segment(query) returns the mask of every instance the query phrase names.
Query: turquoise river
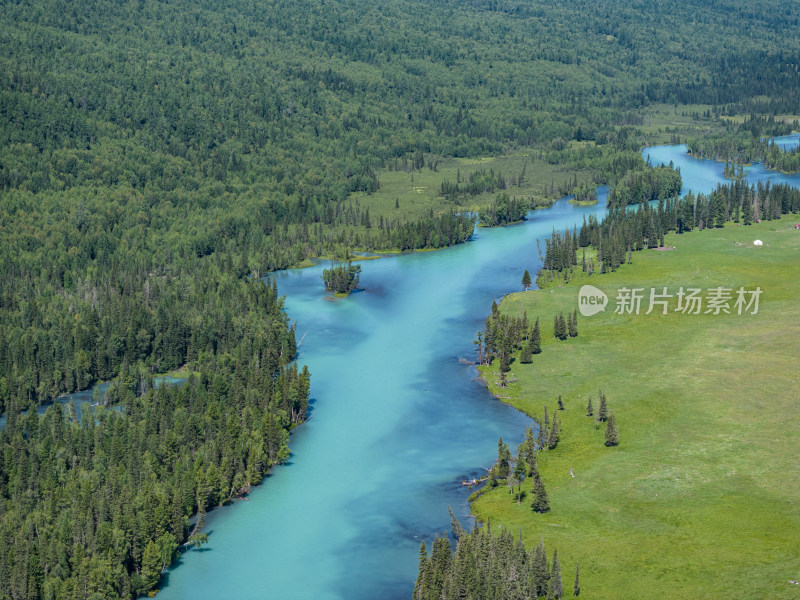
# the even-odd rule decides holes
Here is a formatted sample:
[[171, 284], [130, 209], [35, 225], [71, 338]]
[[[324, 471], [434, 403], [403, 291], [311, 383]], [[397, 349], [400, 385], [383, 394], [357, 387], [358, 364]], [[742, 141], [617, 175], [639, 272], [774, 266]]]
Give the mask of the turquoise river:
[[[408, 599], [415, 579], [419, 543], [449, 529], [448, 504], [465, 523], [469, 523], [468, 491], [460, 480], [482, 474], [495, 458], [498, 438], [518, 444], [530, 420], [492, 397], [475, 377], [473, 340], [494, 300], [519, 289], [524, 268], [535, 274], [540, 265], [536, 241], [604, 210], [605, 190], [601, 190], [601, 201], [594, 207], [575, 207], [563, 199], [548, 209], [532, 212], [524, 224], [495, 229], [478, 229], [472, 241], [449, 249], [364, 261], [360, 290], [347, 298], [334, 300], [325, 294], [320, 277], [324, 265], [277, 274], [279, 287], [286, 296], [286, 309], [302, 340], [300, 360], [312, 370], [312, 411], [310, 421], [295, 430], [291, 439], [292, 461], [274, 472], [245, 500], [211, 512], [207, 519], [208, 546], [186, 552], [164, 577], [160, 600], [277, 599]], [[681, 168], [685, 191], [707, 192], [723, 181], [721, 164], [687, 158], [684, 146], [663, 146], [644, 150], [654, 164], [673, 162]], [[757, 165], [748, 168], [748, 178], [800, 183], [800, 178], [767, 172]], [[780, 141], [796, 145], [798, 135]]]

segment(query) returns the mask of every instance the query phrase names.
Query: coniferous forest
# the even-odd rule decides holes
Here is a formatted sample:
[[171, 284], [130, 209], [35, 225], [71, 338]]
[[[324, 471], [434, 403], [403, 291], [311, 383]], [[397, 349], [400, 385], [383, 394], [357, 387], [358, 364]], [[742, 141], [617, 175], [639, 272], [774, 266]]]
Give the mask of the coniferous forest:
[[[555, 233], [545, 241], [545, 252], [541, 277], [554, 273], [570, 272], [578, 268], [587, 273], [614, 271], [621, 265], [632, 260], [632, 252], [648, 248], [663, 246], [664, 235], [669, 232], [683, 233], [694, 229], [707, 230], [723, 227], [725, 223], [731, 222], [747, 226], [759, 221], [775, 220], [784, 215], [800, 213], [800, 191], [786, 184], [767, 184], [749, 185], [740, 179], [726, 185], [720, 185], [708, 195], [690, 193], [681, 198], [661, 200], [654, 207], [645, 201], [635, 212], [619, 208], [611, 210], [601, 222], [592, 216], [579, 228]], [[578, 261], [578, 250], [590, 246], [596, 249], [596, 259]], [[509, 318], [500, 314], [498, 318]]]
[[[753, 140], [783, 132], [786, 127], [754, 115], [800, 112], [800, 8], [796, 3], [692, 0], [644, 7], [633, 0], [530, 2], [515, 0], [265, 1], [17, 0], [0, 4], [0, 401], [7, 422], [0, 432], [0, 600], [130, 598], [156, 589], [162, 568], [172, 562], [184, 543], [202, 544], [204, 512], [242, 494], [289, 455], [288, 432], [307, 418], [310, 372], [296, 367], [297, 341], [274, 282], [261, 280], [267, 274], [319, 256], [343, 256], [351, 250], [414, 250], [463, 243], [471, 237], [476, 217], [459, 209], [463, 201], [487, 189], [501, 194], [478, 213], [485, 225], [501, 225], [521, 220], [530, 206], [507, 192], [504, 177], [487, 171], [463, 182], [442, 183], [441, 205], [416, 218], [377, 219], [351, 200], [351, 194], [377, 192], [382, 171], [407, 163], [410, 169], [434, 168], [438, 157], [478, 158], [525, 148], [552, 164], [570, 164], [613, 186], [619, 206], [670, 197], [680, 188], [679, 176], [667, 168], [648, 171], [639, 153], [643, 109], [653, 105], [707, 104], [708, 118], [753, 113], [750, 126], [729, 126], [717, 141], [692, 145], [695, 152], [741, 162], [755, 157], [792, 171], [797, 157]], [[544, 268], [555, 271], [577, 265], [576, 248], [596, 245], [602, 268], [615, 268], [629, 251], [652, 244], [669, 228], [709, 227], [733, 219], [768, 218], [797, 208], [794, 193], [774, 187], [761, 195], [735, 184], [691, 205], [664, 200], [658, 209], [643, 208], [607, 234], [597, 222], [550, 242]], [[496, 318], [484, 350], [504, 362], [521, 345], [535, 347], [538, 331]], [[497, 543], [486, 578], [507, 577], [498, 560], [511, 551], [525, 564], [520, 543], [478, 532], [462, 539], [465, 561]], [[35, 408], [100, 381], [112, 381], [108, 395], [80, 413], [56, 403], [41, 417]], [[156, 387], [156, 375], [179, 369], [187, 376], [182, 385]], [[546, 594], [553, 570], [525, 580]], [[479, 592], [497, 584], [481, 580], [468, 597], [505, 597]], [[424, 576], [425, 595], [444, 589]], [[433, 576], [444, 582], [446, 566], [430, 566]]]

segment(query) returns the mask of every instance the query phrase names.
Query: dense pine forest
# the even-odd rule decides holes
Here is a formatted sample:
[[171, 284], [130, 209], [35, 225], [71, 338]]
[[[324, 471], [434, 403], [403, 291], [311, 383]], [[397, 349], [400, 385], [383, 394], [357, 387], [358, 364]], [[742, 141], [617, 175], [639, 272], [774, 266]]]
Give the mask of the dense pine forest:
[[576, 564], [574, 582], [569, 578], [572, 574], [562, 573], [562, 566], [556, 548], [550, 560], [543, 541], [527, 550], [521, 539], [516, 539], [505, 529], [499, 535], [494, 533], [490, 525], [468, 533], [459, 529], [455, 534], [457, 541], [454, 552], [447, 536], [436, 537], [429, 555], [424, 541], [420, 549], [419, 571], [412, 600], [448, 600], [463, 599], [486, 600], [502, 600], [522, 598], [546, 598], [551, 599], [580, 596], [580, 565]]
[[[500, 174], [442, 186], [441, 205], [416, 218], [375, 218], [350, 195], [378, 191], [383, 168], [435, 169], [438, 157], [482, 157], [525, 147], [552, 164], [568, 163], [633, 194], [625, 203], [671, 194], [675, 185], [654, 186], [638, 153], [643, 108], [656, 103], [709, 105], [708, 118], [744, 113], [800, 113], [799, 6], [780, 0], [754, 5], [743, 0], [644, 5], [634, 0], [548, 3], [512, 0], [444, 1], [197, 1], [21, 0], [0, 4], [0, 399], [7, 426], [0, 433], [0, 599], [132, 598], [157, 588], [159, 575], [185, 542], [201, 543], [203, 512], [242, 493], [288, 456], [288, 431], [306, 418], [310, 373], [297, 369], [294, 332], [274, 285], [260, 280], [266, 273], [321, 256], [343, 257], [350, 250], [438, 248], [468, 240], [475, 220], [460, 208], [475, 190], [501, 193], [479, 216], [488, 226], [518, 221], [530, 207], [507, 191]], [[112, 380], [109, 395], [80, 416], [56, 404], [39, 418], [34, 407], [102, 380]], [[666, 225], [649, 220], [654, 229], [625, 242], [604, 241], [602, 260], [612, 268], [633, 245], [652, 242]], [[182, 367], [188, 377], [183, 386], [155, 388], [154, 375]], [[730, 216], [730, 202], [709, 212], [692, 213], [693, 226]], [[777, 205], [750, 199], [767, 216]]]

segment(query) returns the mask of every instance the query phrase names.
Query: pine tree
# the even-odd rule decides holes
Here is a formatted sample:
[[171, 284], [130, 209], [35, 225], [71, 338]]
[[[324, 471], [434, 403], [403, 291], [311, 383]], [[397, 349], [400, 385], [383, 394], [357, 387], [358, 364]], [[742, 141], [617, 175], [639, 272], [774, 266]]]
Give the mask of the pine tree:
[[591, 416], [594, 414], [593, 411], [593, 407], [591, 397], [590, 395], [589, 398], [587, 408], [587, 416]]
[[496, 474], [497, 472], [497, 478], [507, 479], [510, 472], [511, 453], [507, 445], [503, 442], [502, 438], [499, 438], [498, 445], [498, 458]]
[[580, 593], [579, 572], [579, 562], [576, 562], [576, 572], [573, 593], [574, 597], [578, 597]]
[[577, 310], [575, 310], [571, 316], [569, 323], [569, 337], [577, 337], [578, 333], [577, 324]]
[[536, 440], [536, 445], [538, 449], [543, 449], [545, 446], [545, 428], [540, 420], [534, 416], [534, 420], [536, 423], [538, 428], [538, 432]]
[[537, 317], [531, 334], [530, 341], [530, 345], [532, 354], [537, 354], [541, 353], [541, 335], [539, 322], [539, 318]]
[[544, 412], [544, 419], [542, 429], [542, 440], [543, 444], [541, 447], [544, 449], [549, 448], [550, 421], [549, 419], [547, 407], [545, 405]]
[[558, 406], [561, 411], [565, 410], [561, 395], [559, 393], [558, 402]]
[[560, 340], [565, 340], [567, 337], [567, 329], [566, 322], [563, 315], [563, 311], [554, 317], [554, 337]]
[[557, 555], [557, 548], [554, 552], [551, 577], [550, 582], [550, 588], [552, 589], [553, 595], [556, 599], [561, 599], [563, 595], [563, 590], [561, 576], [560, 562]]
[[458, 540], [468, 533], [466, 529], [463, 527], [454, 514], [450, 506], [448, 506], [448, 511], [451, 521], [451, 530], [454, 537]]
[[606, 396], [602, 390], [600, 392], [600, 405], [598, 413], [598, 420], [602, 422], [606, 421], [608, 417], [608, 412], [606, 400]]
[[527, 268], [524, 272], [521, 283], [523, 287], [526, 291], [531, 287], [532, 283], [530, 274]]
[[424, 600], [425, 596], [425, 576], [428, 569], [428, 565], [429, 561], [428, 556], [427, 549], [424, 539], [420, 546], [418, 564], [418, 576], [415, 585], [413, 598], [416, 600]]
[[548, 583], [550, 576], [550, 572], [543, 540], [540, 541], [532, 552], [532, 556], [530, 557], [529, 586], [532, 597], [537, 598], [545, 595], [548, 587]]
[[537, 457], [535, 449], [532, 453], [527, 454], [526, 462], [528, 469], [528, 476], [535, 478], [539, 476], [538, 467], [538, 462]]
[[605, 445], [609, 447], [618, 445], [618, 433], [613, 412], [608, 419], [606, 428], [605, 437]]
[[533, 498], [531, 506], [534, 511], [540, 513], [544, 513], [550, 511], [549, 500], [541, 477], [537, 476], [534, 479], [534, 486], [532, 490], [533, 494]]
[[552, 426], [548, 438], [548, 449], [555, 449], [559, 441], [560, 427], [557, 416], [558, 415], [554, 414]]
[[525, 478], [528, 470], [528, 465], [523, 457], [524, 449], [524, 444], [521, 444], [518, 450], [518, 456], [512, 475], [512, 493], [513, 491], [513, 484], [518, 485], [518, 495], [517, 502], [519, 506], [521, 503], [521, 484]]
[[153, 589], [159, 581], [161, 575], [162, 565], [159, 549], [155, 541], [150, 540], [146, 546], [142, 558], [141, 575], [143, 588], [148, 591]]
[[532, 359], [531, 344], [526, 342], [522, 348], [520, 355], [520, 364], [528, 364], [532, 363]]
[[536, 446], [533, 431], [533, 427], [531, 424], [526, 430], [525, 439], [523, 443], [523, 456], [528, 467], [528, 471], [525, 475], [533, 475], [536, 471], [537, 466], [536, 463]]

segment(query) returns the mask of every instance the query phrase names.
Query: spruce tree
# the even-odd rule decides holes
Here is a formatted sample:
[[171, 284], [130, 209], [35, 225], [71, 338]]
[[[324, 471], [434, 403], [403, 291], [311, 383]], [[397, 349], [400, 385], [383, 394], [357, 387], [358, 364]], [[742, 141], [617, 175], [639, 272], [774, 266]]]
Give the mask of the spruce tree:
[[548, 587], [548, 583], [550, 576], [550, 572], [543, 540], [541, 540], [534, 549], [530, 558], [529, 585], [532, 597], [537, 598], [545, 595]]
[[558, 415], [554, 414], [552, 426], [548, 438], [548, 449], [555, 449], [559, 441], [560, 427], [557, 416]]
[[536, 446], [533, 431], [533, 427], [531, 424], [526, 430], [525, 439], [523, 443], [523, 448], [524, 452], [523, 456], [528, 466], [528, 471], [525, 475], [533, 475], [536, 470]]
[[532, 283], [530, 274], [527, 268], [524, 272], [521, 283], [523, 287], [526, 291], [530, 288]]
[[538, 432], [536, 441], [536, 445], [538, 449], [544, 449], [545, 445], [545, 428], [540, 420], [534, 416], [534, 420], [536, 423], [538, 428]]
[[429, 561], [428, 556], [427, 549], [424, 539], [420, 546], [418, 564], [418, 576], [415, 585], [413, 598], [416, 600], [424, 600], [425, 596], [425, 576], [428, 570], [428, 565]]
[[454, 537], [458, 540], [468, 533], [466, 529], [463, 527], [454, 514], [450, 506], [448, 506], [448, 511], [451, 521], [451, 530]]
[[449, 538], [445, 535], [435, 537], [432, 549], [428, 572], [426, 574], [426, 598], [441, 598], [442, 594], [451, 565], [452, 557], [452, 553]]
[[613, 412], [608, 419], [606, 428], [605, 437], [605, 446], [610, 447], [618, 445], [618, 433]]
[[537, 317], [531, 334], [530, 341], [530, 345], [532, 354], [537, 354], [541, 353], [541, 335], [539, 322], [539, 318]]
[[606, 400], [606, 396], [602, 390], [600, 392], [600, 405], [598, 413], [598, 420], [602, 422], [606, 421], [608, 417], [608, 412]]
[[558, 402], [558, 406], [561, 411], [565, 410], [561, 395], [559, 393]]
[[538, 467], [538, 462], [535, 449], [532, 453], [528, 452], [527, 455], [526, 462], [528, 469], [528, 476], [534, 478], [539, 476]]
[[587, 416], [591, 416], [594, 414], [593, 411], [593, 406], [591, 398], [591, 396], [589, 396], [589, 398], [587, 408]]
[[550, 510], [549, 501], [545, 488], [540, 476], [536, 476], [534, 479], [534, 485], [532, 490], [533, 494], [533, 499], [531, 503], [531, 507], [535, 512], [542, 513], [548, 512]]
[[[519, 506], [521, 503], [521, 484], [525, 478], [528, 470], [528, 466], [523, 456], [524, 451], [523, 444], [521, 444], [518, 451], [518, 457], [513, 470], [512, 476], [512, 480], [514, 484], [518, 485], [518, 493], [517, 502]], [[512, 486], [512, 493], [513, 491], [513, 484]]]
[[577, 310], [575, 310], [571, 316], [569, 323], [569, 337], [577, 337], [578, 333], [577, 324]]
[[155, 587], [159, 580], [163, 566], [159, 552], [158, 545], [152, 540], [147, 543], [143, 554], [141, 566], [141, 581], [145, 592], [151, 590]]
[[557, 555], [557, 548], [554, 552], [551, 577], [550, 582], [550, 588], [552, 589], [553, 595], [556, 599], [561, 599], [563, 595], [563, 590], [561, 576], [560, 562]]
[[580, 593], [579, 570], [579, 562], [576, 562], [576, 572], [573, 593], [574, 597], [578, 597]]
[[567, 337], [567, 329], [566, 322], [563, 315], [563, 311], [554, 317], [554, 337], [560, 340], [565, 340]]
[[549, 444], [550, 422], [546, 405], [544, 411], [544, 419], [542, 429], [542, 444], [541, 448], [545, 449], [549, 448]]
[[527, 343], [523, 345], [520, 355], [520, 364], [528, 364], [532, 363], [532, 359], [531, 344]]
[[499, 438], [498, 445], [497, 479], [498, 478], [506, 479], [508, 477], [510, 470], [511, 453], [507, 445], [503, 442], [502, 438]]

